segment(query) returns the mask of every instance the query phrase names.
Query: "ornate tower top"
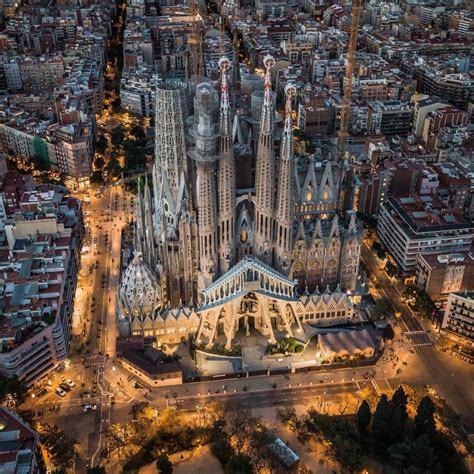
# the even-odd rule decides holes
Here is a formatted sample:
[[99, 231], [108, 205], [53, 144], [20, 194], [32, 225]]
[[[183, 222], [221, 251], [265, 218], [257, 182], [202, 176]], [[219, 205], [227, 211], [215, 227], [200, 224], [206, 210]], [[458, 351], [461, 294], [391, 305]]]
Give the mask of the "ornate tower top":
[[260, 131], [261, 134], [269, 134], [273, 133], [274, 123], [274, 115], [272, 97], [271, 98], [272, 86], [271, 75], [270, 71], [275, 63], [275, 59], [270, 55], [266, 55], [263, 62], [266, 69], [265, 77], [264, 82], [264, 99], [262, 111]]
[[229, 88], [227, 77], [227, 72], [230, 67], [230, 61], [224, 56], [220, 58], [220, 59], [218, 64], [221, 72], [221, 92], [220, 115], [220, 132], [223, 137], [231, 137], [230, 111]]
[[292, 100], [296, 93], [296, 88], [292, 83], [288, 83], [285, 88], [286, 97], [285, 108], [285, 118], [283, 135], [281, 149], [281, 158], [284, 160], [291, 160], [293, 152], [293, 131], [292, 108]]

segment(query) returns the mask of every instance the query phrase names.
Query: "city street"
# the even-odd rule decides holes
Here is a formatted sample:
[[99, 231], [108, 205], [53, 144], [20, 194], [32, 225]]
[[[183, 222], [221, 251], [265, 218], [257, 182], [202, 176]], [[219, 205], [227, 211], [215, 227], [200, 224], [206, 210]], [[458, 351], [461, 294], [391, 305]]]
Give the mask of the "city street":
[[419, 322], [402, 297], [400, 292], [382, 268], [378, 259], [364, 242], [362, 249], [361, 258], [379, 285], [379, 292], [386, 298], [396, 311], [401, 313], [399, 324], [403, 335], [409, 342], [412, 349], [416, 354], [415, 364], [417, 364], [419, 375], [413, 379], [425, 384], [429, 384], [437, 390], [441, 396], [447, 400], [461, 416], [464, 422], [472, 433], [474, 429], [474, 381], [472, 377], [472, 367], [468, 364], [444, 353], [436, 349], [434, 344], [437, 336], [435, 326], [428, 321]]
[[[173, 407], [179, 410], [192, 411], [211, 402], [238, 402], [245, 406], [257, 409], [291, 405], [329, 407], [337, 397], [344, 393], [358, 396], [359, 391], [369, 386], [375, 393], [391, 392], [402, 382], [418, 385], [429, 385], [445, 398], [461, 413], [466, 424], [473, 426], [473, 388], [468, 365], [436, 350], [429, 334], [411, 312], [373, 254], [364, 246], [362, 254], [364, 262], [377, 279], [380, 293], [388, 298], [401, 313], [397, 336], [375, 368], [346, 369], [323, 373], [315, 372], [276, 376], [218, 380], [150, 390], [133, 387], [130, 375], [114, 362], [116, 329], [115, 320], [116, 293], [119, 275], [120, 247], [120, 230], [133, 211], [130, 198], [119, 185], [106, 189], [101, 197], [91, 196], [91, 203], [87, 206], [90, 232], [86, 239], [87, 252], [83, 257], [74, 317], [74, 347], [65, 371], [50, 376], [52, 391], [34, 404], [36, 410], [42, 410], [44, 421], [62, 426], [80, 441], [79, 449], [80, 457], [75, 471], [84, 472], [86, 465], [98, 460], [101, 452], [107, 445], [105, 433], [109, 424], [129, 420], [131, 406], [140, 401], [148, 401], [158, 408]], [[76, 386], [63, 400], [53, 392], [63, 378], [75, 380]], [[96, 404], [97, 410], [85, 413], [82, 406], [86, 403]], [[85, 391], [90, 392], [84, 397], [79, 395]], [[77, 351], [84, 342], [82, 353]]]
[[[81, 461], [91, 460], [93, 456], [97, 455], [102, 445], [104, 427], [106, 427], [110, 416], [110, 407], [108, 390], [103, 380], [103, 372], [107, 357], [113, 358], [115, 354], [116, 327], [115, 320], [116, 296], [118, 284], [121, 246], [121, 229], [133, 215], [133, 197], [125, 191], [123, 186], [106, 186], [102, 193], [94, 193], [92, 189], [87, 197], [83, 192], [77, 195], [84, 203], [83, 211], [86, 228], [74, 309], [71, 349], [64, 371], [51, 373], [42, 383], [51, 390], [40, 399], [34, 399], [25, 407], [44, 412], [41, 419], [49, 423], [55, 423], [65, 428], [80, 441], [79, 452]], [[54, 391], [64, 379], [71, 379], [76, 385], [63, 399]], [[82, 406], [87, 403], [97, 405], [97, 410], [85, 414]], [[85, 466], [77, 465], [77, 472], [85, 471]], [[59, 411], [51, 410], [59, 405]], [[122, 400], [118, 395], [117, 404]], [[34, 393], [40, 391], [38, 386]]]
[[[98, 461], [101, 451], [107, 447], [106, 431], [110, 423], [129, 421], [131, 405], [140, 401], [148, 401], [158, 408], [173, 407], [179, 410], [191, 411], [215, 401], [234, 402], [256, 409], [293, 405], [300, 406], [317, 406], [328, 409], [336, 398], [342, 394], [358, 395], [359, 391], [369, 386], [375, 393], [391, 392], [402, 382], [418, 385], [429, 385], [449, 401], [462, 416], [466, 424], [473, 426], [474, 388], [467, 364], [438, 351], [431, 340], [434, 330], [416, 319], [374, 255], [364, 245], [362, 253], [363, 261], [377, 280], [379, 293], [393, 303], [395, 310], [401, 312], [395, 339], [375, 368], [346, 369], [323, 373], [313, 372], [296, 374], [209, 381], [150, 390], [133, 387], [130, 375], [114, 362], [116, 333], [115, 314], [117, 288], [119, 277], [121, 227], [134, 215], [131, 196], [126, 194], [121, 186], [107, 187], [100, 196], [90, 195], [91, 203], [85, 205], [85, 219], [89, 220], [76, 299], [73, 326], [74, 336], [70, 358], [67, 362], [65, 372], [50, 374], [51, 391], [40, 400], [34, 400], [34, 409], [42, 412], [41, 420], [67, 428], [69, 433], [80, 441], [79, 450], [80, 457], [75, 472], [84, 472], [87, 465]], [[62, 399], [53, 391], [64, 378], [71, 378], [77, 386]], [[83, 407], [87, 403], [97, 405], [97, 410], [85, 413]]]

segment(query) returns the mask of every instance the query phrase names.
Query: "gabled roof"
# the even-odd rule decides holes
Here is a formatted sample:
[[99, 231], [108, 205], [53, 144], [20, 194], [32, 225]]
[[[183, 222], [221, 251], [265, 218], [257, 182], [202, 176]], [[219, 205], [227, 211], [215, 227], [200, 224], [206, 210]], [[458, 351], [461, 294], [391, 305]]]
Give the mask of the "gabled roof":
[[256, 293], [261, 293], [281, 299], [292, 300], [296, 300], [295, 291], [295, 282], [289, 279], [285, 276], [254, 256], [247, 256], [240, 261], [223, 275], [202, 291], [204, 298], [204, 303], [201, 308], [222, 304], [222, 302], [252, 291]]

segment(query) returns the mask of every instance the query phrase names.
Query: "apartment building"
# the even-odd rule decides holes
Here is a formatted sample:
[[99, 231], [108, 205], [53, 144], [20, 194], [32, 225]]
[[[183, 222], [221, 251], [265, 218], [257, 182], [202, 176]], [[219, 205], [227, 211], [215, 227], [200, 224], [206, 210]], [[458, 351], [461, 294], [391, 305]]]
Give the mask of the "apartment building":
[[448, 298], [441, 327], [445, 331], [449, 334], [461, 340], [471, 346], [474, 345], [474, 291], [467, 291], [465, 292], [461, 292], [451, 293]]
[[381, 241], [405, 273], [415, 273], [418, 256], [424, 254], [436, 254], [468, 251], [471, 247], [474, 235], [474, 225], [458, 215], [454, 214], [435, 196], [411, 194], [406, 197], [391, 197], [381, 207], [377, 232]]
[[154, 72], [154, 68], [144, 66], [135, 70], [130, 68], [125, 69], [122, 75], [120, 90], [121, 108], [143, 117], [150, 117], [154, 115], [155, 94], [156, 86], [159, 81], [158, 75]]
[[80, 182], [88, 178], [92, 171], [92, 163], [94, 154], [93, 141], [93, 133], [91, 120], [85, 117], [81, 121], [70, 124], [57, 127], [52, 133], [48, 141], [54, 145], [52, 159], [56, 161], [59, 171], [67, 175]]
[[24, 57], [19, 63], [19, 67], [23, 89], [26, 92], [39, 92], [50, 91], [64, 83], [64, 75], [65, 71], [64, 62], [62, 57], [47, 57], [43, 56], [38, 58], [34, 57]]
[[32, 116], [21, 120], [11, 120], [0, 125], [0, 137], [4, 150], [13, 154], [27, 161], [40, 157], [52, 168], [64, 173], [77, 181], [90, 176], [94, 151], [93, 143], [94, 133], [94, 125], [91, 118], [77, 110], [70, 111], [66, 109], [61, 114], [64, 123], [53, 123], [49, 121], [40, 120]]
[[66, 189], [60, 186], [40, 185], [35, 190], [24, 192], [19, 206], [13, 214], [9, 214], [5, 222], [4, 240], [0, 244], [4, 251], [0, 253], [0, 335], [0, 373], [9, 376], [16, 375], [30, 385], [54, 368], [67, 357], [70, 337], [73, 299], [75, 292], [80, 251], [84, 230], [82, 219], [81, 203], [67, 193]]
[[355, 79], [352, 90], [352, 100], [358, 100], [364, 103], [375, 101], [383, 101], [387, 100], [388, 96], [388, 83], [386, 79], [367, 79], [359, 77]]
[[418, 90], [424, 93], [446, 99], [455, 105], [461, 107], [465, 107], [470, 102], [474, 101], [474, 79], [469, 74], [461, 73], [450, 73], [437, 69], [442, 66], [435, 63], [431, 64], [423, 63], [415, 66], [414, 75], [418, 82]]
[[335, 109], [325, 104], [326, 97], [322, 95], [312, 97], [305, 103], [300, 103], [298, 109], [298, 127], [309, 137], [314, 137], [331, 133], [334, 129], [335, 113]]
[[369, 104], [368, 117], [368, 123], [367, 127], [370, 134], [382, 135], [404, 135], [408, 134], [412, 126], [413, 112], [412, 108], [408, 104], [397, 101], [388, 101], [384, 102], [378, 101], [374, 101]]
[[416, 269], [417, 285], [421, 288], [433, 299], [445, 299], [449, 293], [463, 291], [471, 289], [474, 284], [474, 255], [472, 251], [433, 255], [419, 255]]
[[45, 474], [47, 471], [41, 448], [39, 435], [24, 421], [16, 414], [4, 408], [0, 408], [0, 471], [5, 474], [12, 473], [16, 473], [20, 474], [24, 473]]

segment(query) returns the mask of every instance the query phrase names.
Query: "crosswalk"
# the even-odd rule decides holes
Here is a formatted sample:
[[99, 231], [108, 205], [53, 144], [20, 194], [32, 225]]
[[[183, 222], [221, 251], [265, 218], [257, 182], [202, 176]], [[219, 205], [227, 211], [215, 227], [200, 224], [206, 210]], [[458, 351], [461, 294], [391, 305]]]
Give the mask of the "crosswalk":
[[380, 396], [382, 395], [382, 393], [380, 389], [378, 384], [375, 379], [371, 379], [372, 387], [373, 385], [375, 392], [376, 390], [377, 395]]
[[403, 335], [407, 336], [418, 335], [422, 335], [426, 334], [426, 331], [422, 330], [418, 330], [414, 331], [406, 331], [402, 333]]
[[429, 346], [435, 345], [434, 344], [434, 342], [430, 341], [432, 342], [418, 343], [413, 343], [411, 344], [413, 348], [414, 347]]

